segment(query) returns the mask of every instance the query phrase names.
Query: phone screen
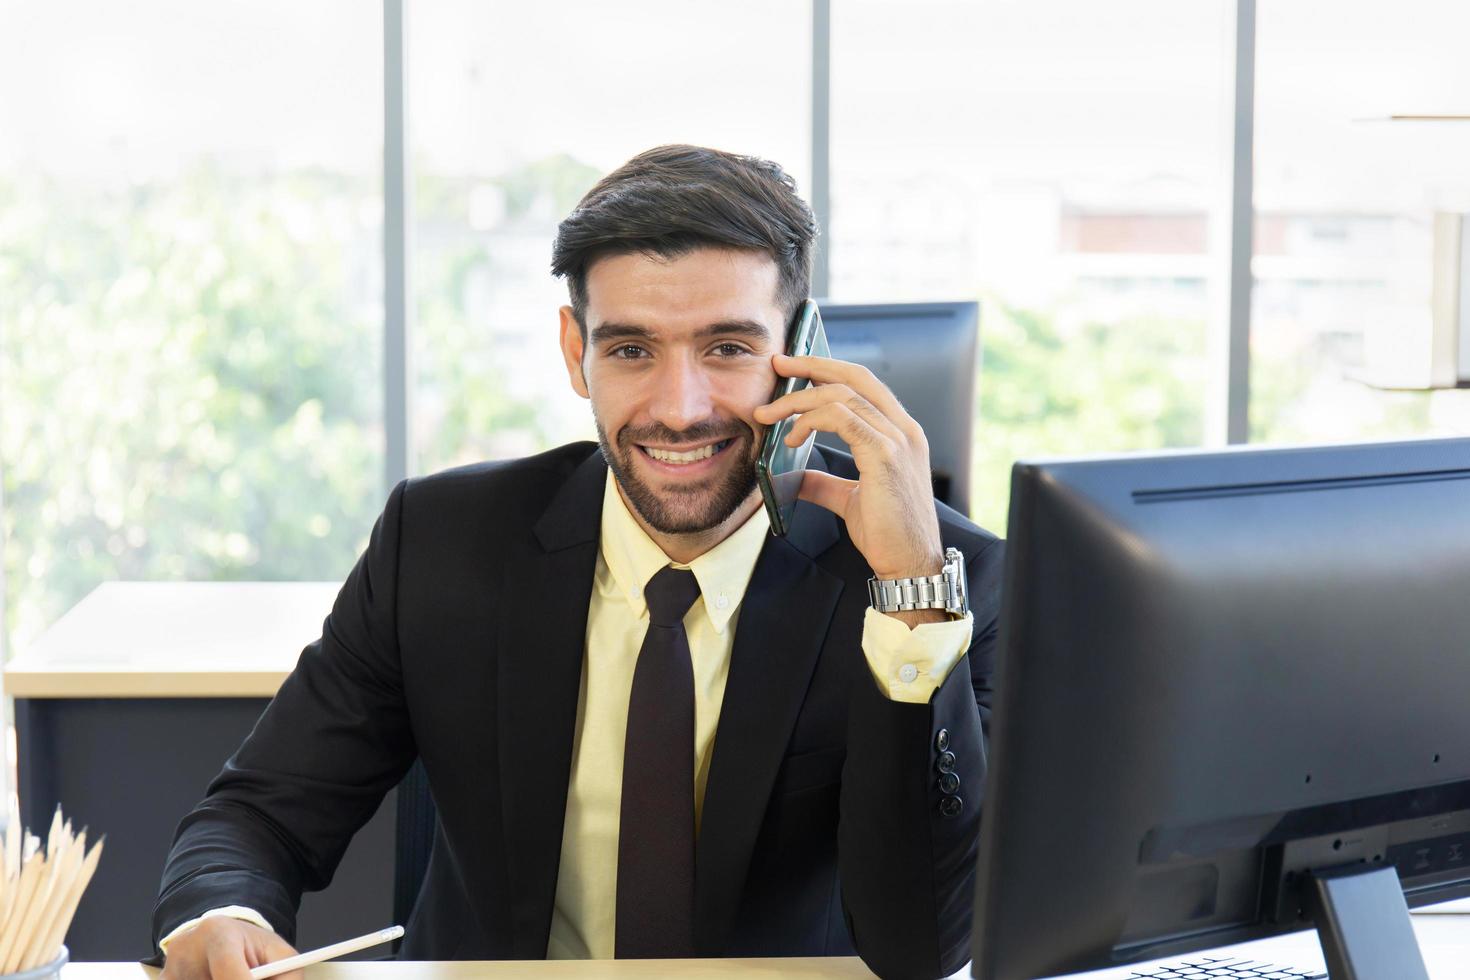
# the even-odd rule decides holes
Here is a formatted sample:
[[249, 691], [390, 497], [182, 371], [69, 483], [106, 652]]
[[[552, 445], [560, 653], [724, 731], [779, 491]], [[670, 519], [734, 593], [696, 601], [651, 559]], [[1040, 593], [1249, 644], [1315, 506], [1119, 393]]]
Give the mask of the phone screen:
[[[786, 446], [785, 439], [795, 420], [793, 415], [766, 428], [756, 466], [758, 482], [774, 534], [784, 537], [788, 532], [815, 437], [814, 431], [797, 447]], [[794, 356], [830, 357], [830, 352], [816, 301], [807, 299], [791, 332], [785, 353]], [[804, 378], [781, 378], [772, 399], [809, 387], [811, 382]]]

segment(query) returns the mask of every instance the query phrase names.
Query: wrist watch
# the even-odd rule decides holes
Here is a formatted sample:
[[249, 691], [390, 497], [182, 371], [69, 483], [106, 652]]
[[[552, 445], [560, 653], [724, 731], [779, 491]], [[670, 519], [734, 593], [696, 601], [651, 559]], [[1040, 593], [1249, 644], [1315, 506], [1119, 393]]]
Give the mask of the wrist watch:
[[964, 616], [969, 610], [966, 582], [964, 556], [957, 548], [946, 548], [942, 571], [936, 575], [912, 578], [886, 579], [869, 578], [868, 585], [871, 606], [881, 613], [934, 609], [939, 609], [960, 617]]

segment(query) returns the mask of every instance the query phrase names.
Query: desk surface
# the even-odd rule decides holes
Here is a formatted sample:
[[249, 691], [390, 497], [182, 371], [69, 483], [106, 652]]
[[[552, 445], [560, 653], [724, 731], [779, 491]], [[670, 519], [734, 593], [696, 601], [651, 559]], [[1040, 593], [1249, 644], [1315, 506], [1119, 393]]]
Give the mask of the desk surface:
[[191, 697], [273, 697], [305, 645], [318, 638], [340, 585], [335, 583], [218, 582], [116, 582], [100, 585], [47, 630], [30, 650], [13, 660], [4, 673], [5, 694], [32, 698]]
[[[873, 974], [856, 957], [848, 958], [813, 958], [557, 961], [449, 962], [369, 962], [320, 964], [305, 971], [306, 980], [468, 980], [473, 978], [528, 977], [540, 980], [630, 980], [634, 978], [708, 980], [752, 978], [873, 978]], [[160, 971], [135, 964], [82, 963], [68, 966], [63, 972], [63, 980], [145, 980], [157, 977]]]
[[[1431, 980], [1470, 980], [1470, 914], [1417, 913], [1411, 917]], [[1321, 948], [1315, 931], [1304, 931], [1196, 954], [1168, 957], [1157, 964], [1177, 962], [1204, 956], [1230, 956], [1292, 968], [1325, 969]], [[1124, 980], [1132, 975], [1136, 967], [1073, 974], [1068, 980]], [[1448, 909], [1448, 904], [1438, 908]]]
[[[306, 980], [469, 980], [522, 977], [550, 980], [630, 980], [634, 978], [691, 978], [695, 980], [743, 980], [747, 978], [865, 978], [873, 977], [858, 958], [774, 958], [641, 961], [458, 962], [450, 963], [374, 962], [320, 964], [305, 971]], [[1414, 924], [1431, 980], [1470, 980], [1470, 915], [1414, 915]], [[1268, 961], [1282, 966], [1321, 969], [1323, 957], [1314, 932], [1302, 932], [1227, 948], [1216, 953]], [[66, 967], [62, 980], [152, 980], [159, 971], [134, 964], [81, 963]], [[1133, 967], [1076, 975], [1072, 980], [1121, 980], [1133, 973]], [[1189, 958], [1172, 956], [1164, 963]], [[955, 976], [969, 976], [967, 970]]]

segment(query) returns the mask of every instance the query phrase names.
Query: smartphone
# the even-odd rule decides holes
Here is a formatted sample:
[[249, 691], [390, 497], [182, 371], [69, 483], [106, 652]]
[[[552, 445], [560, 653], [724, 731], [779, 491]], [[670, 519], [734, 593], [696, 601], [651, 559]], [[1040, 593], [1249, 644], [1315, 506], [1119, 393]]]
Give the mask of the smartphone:
[[[756, 465], [757, 480], [770, 521], [772, 533], [783, 537], [788, 533], [816, 433], [812, 433], [797, 447], [786, 446], [785, 439], [793, 427], [795, 415], [766, 427]], [[814, 300], [807, 298], [790, 330], [785, 353], [791, 356], [829, 357], [830, 353], [819, 310]], [[808, 387], [811, 383], [807, 378], [789, 377], [780, 379], [772, 400]]]

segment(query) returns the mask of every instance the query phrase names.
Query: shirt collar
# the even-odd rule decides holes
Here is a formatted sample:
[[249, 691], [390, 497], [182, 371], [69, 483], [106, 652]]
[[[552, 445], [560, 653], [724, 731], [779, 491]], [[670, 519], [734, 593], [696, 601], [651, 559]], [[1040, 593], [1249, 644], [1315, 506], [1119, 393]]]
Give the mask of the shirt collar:
[[620, 593], [625, 597], [636, 616], [642, 618], [647, 612], [643, 590], [649, 580], [666, 565], [692, 569], [698, 582], [707, 615], [717, 633], [723, 634], [741, 603], [769, 529], [769, 520], [762, 506], [731, 535], [687, 565], [672, 563], [631, 514], [617, 490], [615, 477], [609, 472], [605, 485], [600, 544], [602, 555]]

